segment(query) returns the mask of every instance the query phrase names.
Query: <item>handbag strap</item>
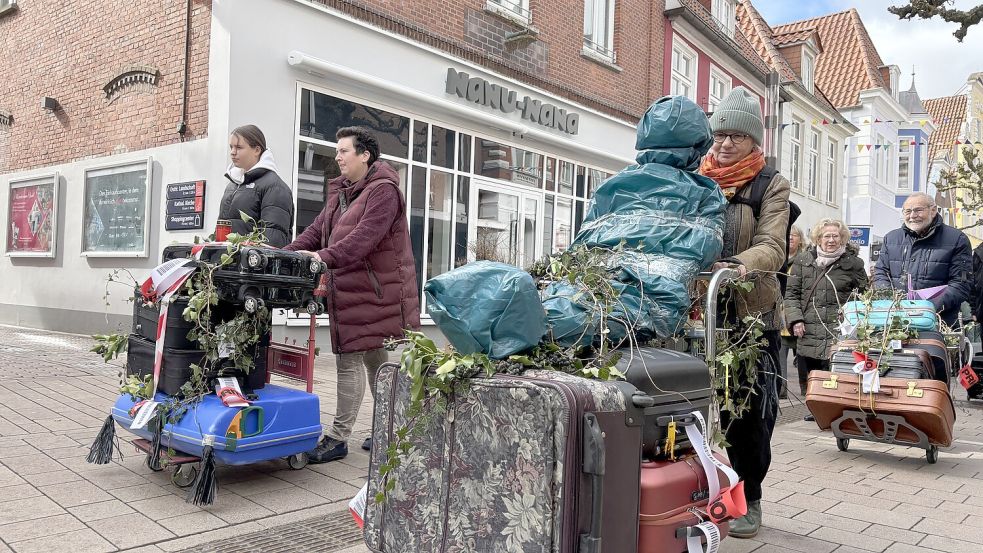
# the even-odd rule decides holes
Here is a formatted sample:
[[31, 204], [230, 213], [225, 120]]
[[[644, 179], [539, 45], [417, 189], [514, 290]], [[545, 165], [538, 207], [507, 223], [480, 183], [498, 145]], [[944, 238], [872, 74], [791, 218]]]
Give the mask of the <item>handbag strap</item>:
[[813, 284], [808, 290], [803, 298], [802, 302], [803, 308], [807, 307], [808, 303], [811, 299], [818, 285], [826, 276], [836, 262], [835, 260], [834, 262], [829, 264], [822, 273], [818, 276], [816, 280]]

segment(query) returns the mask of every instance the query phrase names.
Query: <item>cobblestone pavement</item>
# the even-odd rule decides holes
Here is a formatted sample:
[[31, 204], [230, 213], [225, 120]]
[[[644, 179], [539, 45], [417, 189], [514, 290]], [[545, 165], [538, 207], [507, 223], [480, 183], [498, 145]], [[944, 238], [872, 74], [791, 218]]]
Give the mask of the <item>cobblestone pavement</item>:
[[[220, 491], [215, 505], [201, 508], [184, 503], [183, 491], [170, 484], [168, 472], [152, 473], [128, 445], [122, 462], [97, 467], [83, 460], [114, 399], [121, 359], [108, 364], [88, 351], [92, 341], [88, 337], [0, 326], [0, 552], [90, 552], [237, 551], [236, 540], [246, 535], [282, 538], [270, 551], [311, 551], [368, 552], [363, 545], [341, 545], [353, 536], [340, 513], [364, 481], [369, 458], [358, 446], [369, 431], [371, 408], [369, 394], [357, 422], [347, 459], [294, 472], [282, 461], [219, 469]], [[802, 407], [786, 401], [773, 442], [774, 460], [764, 491], [764, 529], [752, 540], [725, 539], [721, 550], [727, 553], [795, 551], [806, 553], [901, 552], [978, 552], [983, 550], [983, 479], [983, 402], [967, 403], [964, 394], [957, 394], [956, 443], [941, 451], [938, 464], [927, 465], [923, 450], [853, 440], [847, 453], [838, 451], [832, 436], [801, 420]], [[315, 390], [321, 397], [322, 423], [330, 422], [335, 404], [332, 356], [320, 356]], [[326, 528], [322, 542], [310, 536], [315, 528]], [[291, 535], [298, 535], [297, 544], [281, 543]]]

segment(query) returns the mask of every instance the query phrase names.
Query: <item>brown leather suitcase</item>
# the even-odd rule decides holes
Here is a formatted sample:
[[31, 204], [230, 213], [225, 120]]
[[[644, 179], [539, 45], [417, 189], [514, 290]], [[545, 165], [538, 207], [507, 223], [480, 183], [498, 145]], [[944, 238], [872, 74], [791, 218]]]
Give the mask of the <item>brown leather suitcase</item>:
[[[813, 371], [809, 374], [806, 403], [821, 429], [827, 430], [847, 411], [857, 411], [872, 415], [893, 415], [903, 417], [906, 424], [924, 433], [932, 445], [947, 447], [952, 444], [955, 413], [953, 402], [946, 385], [938, 380], [911, 380], [886, 377], [880, 378], [880, 391], [875, 394], [866, 394], [861, 392], [859, 375], [837, 374], [826, 371]], [[866, 422], [871, 432], [878, 437], [895, 432], [896, 443], [918, 444], [919, 436], [905, 425], [899, 425], [895, 428], [886, 428], [882, 419], [868, 418]], [[851, 418], [847, 418], [840, 423], [840, 429], [843, 434], [864, 437], [864, 430]]]

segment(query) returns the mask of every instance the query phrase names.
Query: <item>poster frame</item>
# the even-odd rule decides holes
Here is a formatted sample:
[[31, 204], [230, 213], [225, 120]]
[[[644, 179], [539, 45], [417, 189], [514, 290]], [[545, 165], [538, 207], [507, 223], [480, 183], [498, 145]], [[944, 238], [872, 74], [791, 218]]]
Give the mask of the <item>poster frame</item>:
[[[60, 173], [56, 171], [52, 173], [44, 173], [16, 179], [8, 182], [8, 191], [5, 223], [4, 242], [4, 255], [8, 257], [33, 258], [55, 258], [57, 254], [60, 210]], [[51, 221], [52, 227], [52, 238], [47, 252], [30, 252], [13, 250], [9, 250], [9, 243], [10, 225], [13, 193], [14, 189], [44, 184], [53, 182], [53, 191]]]
[[[83, 191], [79, 239], [81, 256], [95, 258], [145, 258], [149, 256], [150, 224], [153, 184], [153, 157], [148, 157], [129, 161], [119, 161], [86, 167], [83, 172]], [[85, 223], [87, 207], [87, 203], [89, 196], [89, 173], [106, 169], [118, 169], [130, 167], [137, 167], [143, 165], [147, 174], [144, 192], [145, 196], [144, 223], [144, 237], [142, 250], [125, 252], [101, 250], [86, 250], [85, 237]]]

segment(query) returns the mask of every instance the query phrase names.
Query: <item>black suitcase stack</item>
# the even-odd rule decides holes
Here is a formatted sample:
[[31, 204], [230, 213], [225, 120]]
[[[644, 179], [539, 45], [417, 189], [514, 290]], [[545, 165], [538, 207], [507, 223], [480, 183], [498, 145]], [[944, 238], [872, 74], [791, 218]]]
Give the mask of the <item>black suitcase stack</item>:
[[[321, 304], [314, 296], [314, 291], [322, 274], [326, 272], [325, 264], [302, 253], [258, 246], [242, 247], [237, 259], [215, 271], [214, 279], [221, 301], [243, 306], [248, 312], [253, 312], [265, 306], [269, 308], [306, 308], [310, 314], [323, 313]], [[179, 258], [196, 258], [203, 262], [218, 264], [227, 252], [226, 245], [204, 245], [196, 255], [192, 253], [194, 245], [174, 245], [164, 248], [163, 261]]]
[[[212, 307], [212, 322], [217, 325], [232, 318], [242, 310], [253, 312], [262, 308], [306, 308], [309, 313], [321, 313], [321, 308], [313, 293], [325, 269], [324, 264], [303, 254], [258, 246], [248, 246], [228, 265], [215, 271], [214, 279], [219, 295], [219, 304]], [[201, 366], [205, 360], [205, 353], [196, 341], [187, 337], [195, 324], [184, 320], [183, 313], [188, 305], [188, 297], [174, 296], [168, 308], [160, 377], [157, 386], [158, 391], [168, 395], [180, 395], [180, 388], [191, 379], [192, 363]], [[159, 303], [148, 303], [137, 289], [134, 300], [133, 328], [128, 343], [127, 374], [142, 378], [153, 374], [160, 307]], [[244, 391], [261, 389], [266, 383], [269, 334], [262, 337], [252, 353], [254, 366], [248, 373], [233, 366], [229, 360], [222, 361], [205, 378], [212, 379], [222, 376], [237, 376]], [[226, 245], [203, 245], [197, 261], [218, 264], [228, 250]], [[193, 244], [167, 246], [163, 254], [163, 262], [178, 258], [192, 258]]]

